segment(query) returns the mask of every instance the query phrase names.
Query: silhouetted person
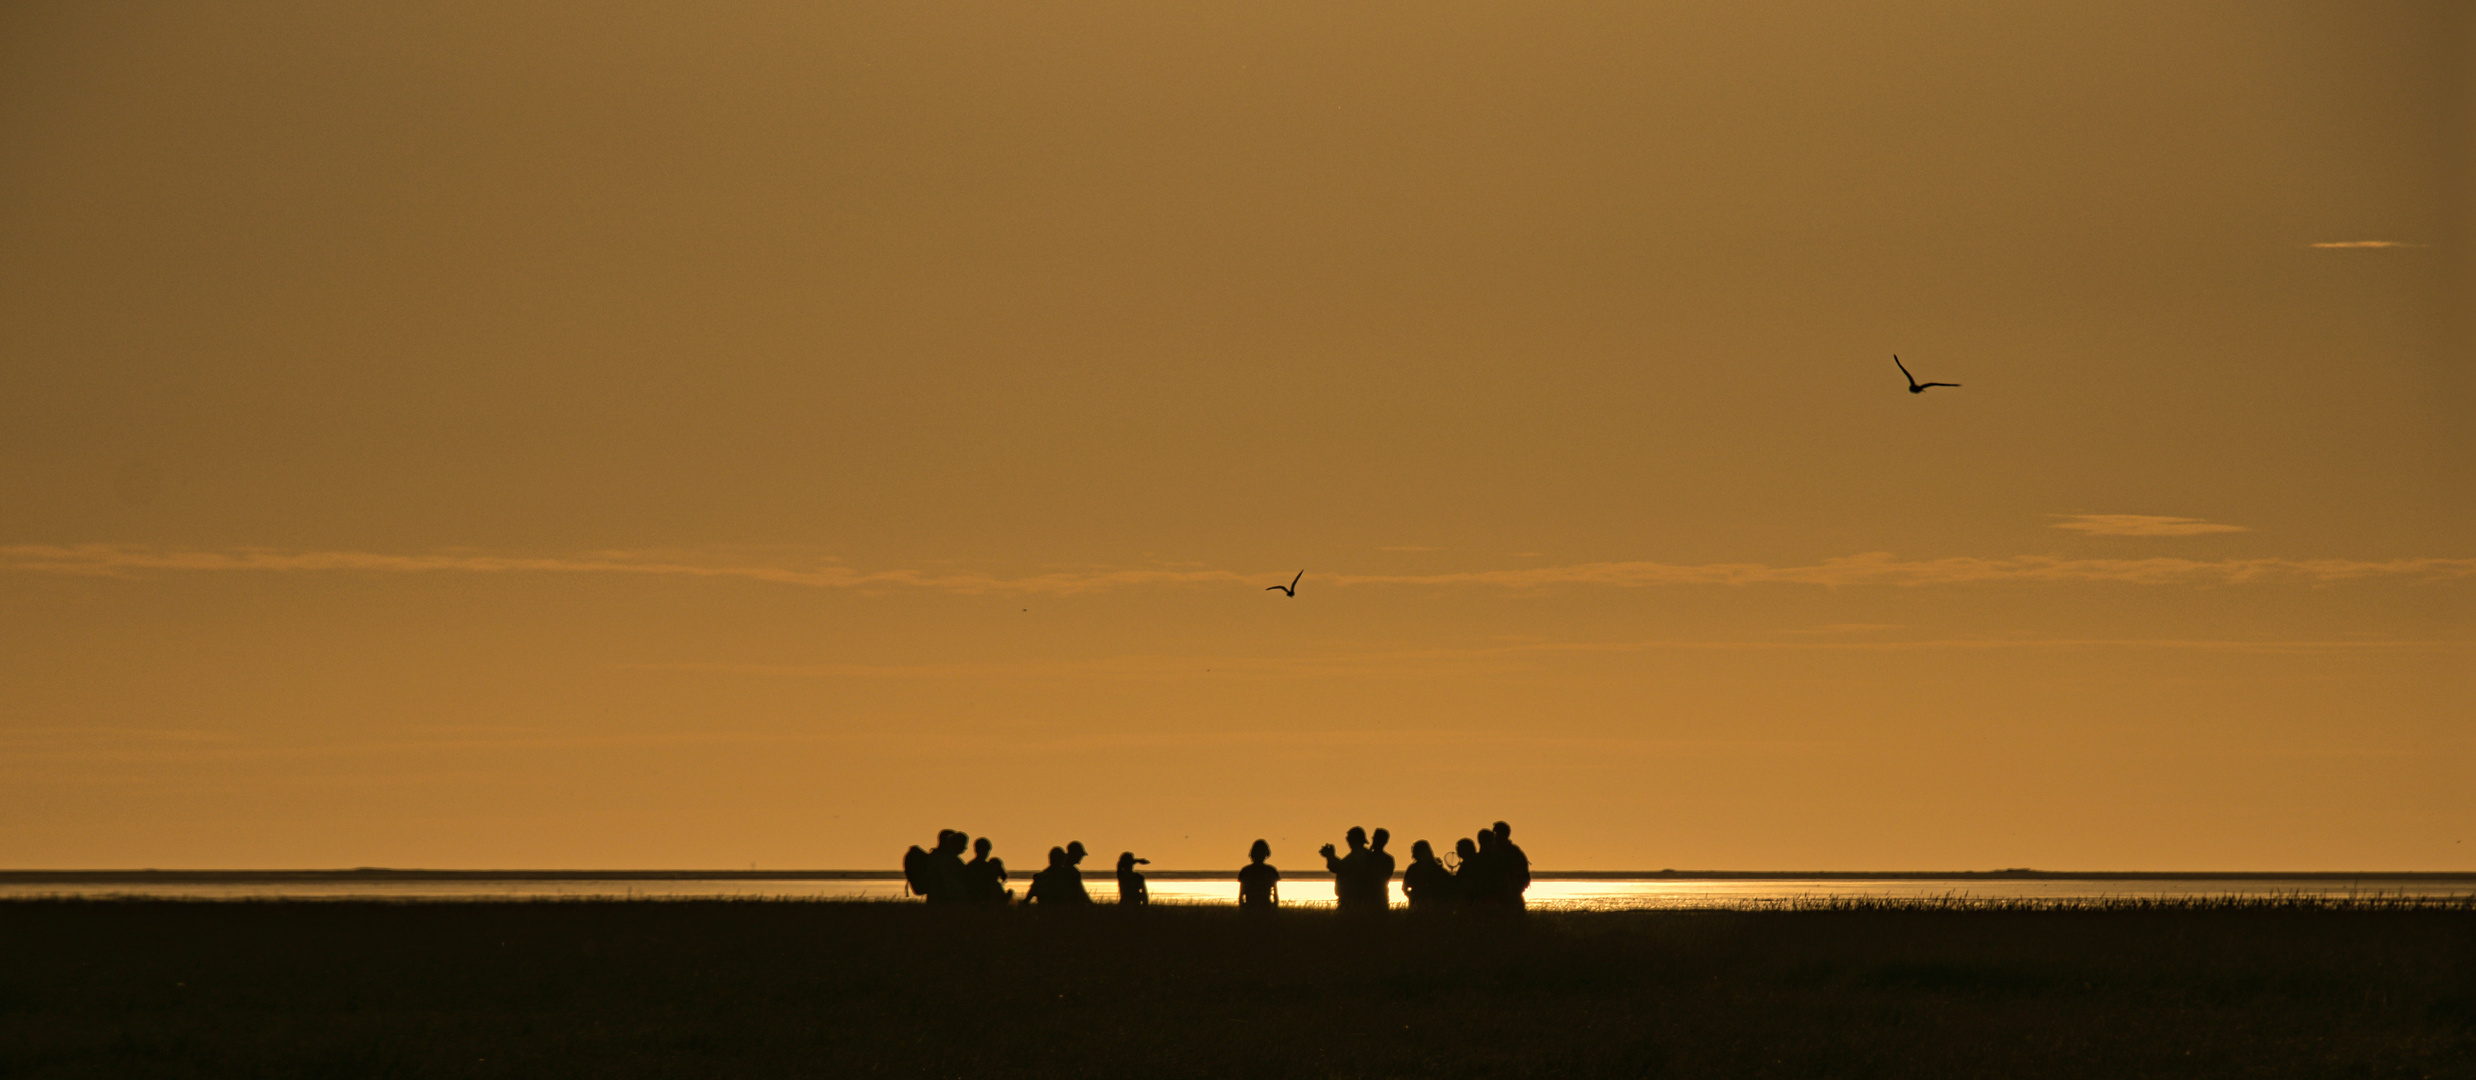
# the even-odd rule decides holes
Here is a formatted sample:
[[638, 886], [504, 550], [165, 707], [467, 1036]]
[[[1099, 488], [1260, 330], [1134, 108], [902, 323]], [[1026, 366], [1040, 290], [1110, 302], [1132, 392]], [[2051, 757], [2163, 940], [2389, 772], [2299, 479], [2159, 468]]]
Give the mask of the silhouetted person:
[[1509, 824], [1501, 820], [1494, 823], [1492, 832], [1497, 841], [1497, 873], [1501, 900], [1513, 909], [1525, 908], [1524, 894], [1531, 883], [1531, 874], [1526, 853], [1511, 841]]
[[1959, 388], [1960, 384], [1937, 382], [1919, 383], [1907, 370], [1904, 365], [1895, 354], [1895, 363], [1907, 379], [1909, 384], [1908, 391], [1913, 394], [1919, 394], [1931, 387], [1944, 387]]
[[1362, 827], [1353, 826], [1344, 834], [1350, 849], [1349, 854], [1337, 856], [1333, 845], [1327, 844], [1318, 849], [1334, 876], [1336, 908], [1344, 912], [1372, 910], [1364, 887], [1369, 862], [1367, 834]]
[[1452, 873], [1436, 858], [1428, 841], [1419, 839], [1411, 847], [1411, 863], [1403, 870], [1402, 880], [1409, 907], [1412, 911], [1431, 911], [1450, 906], [1454, 885]]
[[1397, 859], [1385, 850], [1390, 838], [1389, 829], [1379, 827], [1372, 832], [1363, 886], [1371, 896], [1375, 909], [1389, 910], [1390, 885]]
[[1468, 837], [1456, 841], [1457, 865], [1455, 871], [1454, 902], [1460, 906], [1485, 906], [1497, 891], [1492, 848], [1494, 842], [1492, 830], [1484, 829], [1478, 834], [1487, 846], [1483, 847]]
[[1026, 893], [1025, 902], [1049, 906], [1088, 906], [1091, 902], [1069, 849], [1053, 847], [1049, 854], [1049, 865], [1034, 876]]
[[1148, 905], [1148, 888], [1144, 876], [1133, 868], [1139, 864], [1148, 864], [1148, 860], [1138, 858], [1131, 852], [1123, 852], [1117, 861], [1116, 874], [1119, 892], [1119, 904]]
[[931, 903], [955, 903], [968, 899], [968, 879], [960, 855], [970, 841], [968, 834], [948, 829], [939, 831], [936, 848], [927, 852], [915, 846], [905, 852], [904, 869], [907, 887]]
[[991, 856], [992, 841], [985, 836], [974, 841], [973, 846], [975, 857], [964, 865], [967, 897], [974, 902], [1002, 904], [1011, 899], [1012, 891], [1006, 888], [1007, 874], [1003, 860]]
[[1273, 910], [1277, 905], [1277, 886], [1280, 876], [1278, 870], [1267, 862], [1271, 851], [1268, 842], [1259, 838], [1250, 849], [1251, 864], [1237, 872], [1240, 891], [1239, 905], [1242, 910]]

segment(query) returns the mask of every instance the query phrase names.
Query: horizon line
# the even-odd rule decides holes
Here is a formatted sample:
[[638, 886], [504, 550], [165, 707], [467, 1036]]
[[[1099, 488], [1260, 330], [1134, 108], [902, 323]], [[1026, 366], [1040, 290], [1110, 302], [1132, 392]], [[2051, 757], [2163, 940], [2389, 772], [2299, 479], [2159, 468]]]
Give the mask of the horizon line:
[[[168, 870], [164, 869], [0, 870], [0, 884], [151, 882], [259, 882], [313, 880], [679, 881], [684, 880], [903, 880], [900, 869], [672, 870], [475, 870], [361, 867], [342, 869]], [[2373, 879], [2476, 880], [2476, 870], [2214, 870], [2172, 871], [2000, 869], [1873, 871], [1836, 870], [1532, 870], [1532, 880], [1940, 880], [1992, 878], [2070, 880], [2330, 880]], [[1142, 874], [1149, 880], [1215, 880], [1234, 876], [1235, 869], [1146, 869]], [[1283, 871], [1285, 880], [1326, 880], [1334, 876], [1326, 870]], [[1091, 869], [1079, 871], [1086, 880], [1113, 880], [1115, 870]]]

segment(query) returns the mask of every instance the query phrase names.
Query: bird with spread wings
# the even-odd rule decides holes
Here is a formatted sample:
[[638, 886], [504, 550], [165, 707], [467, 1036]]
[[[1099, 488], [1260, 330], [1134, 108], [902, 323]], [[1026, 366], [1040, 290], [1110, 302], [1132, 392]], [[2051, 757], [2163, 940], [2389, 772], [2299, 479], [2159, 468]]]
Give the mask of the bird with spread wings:
[[1919, 383], [1907, 370], [1895, 353], [1894, 358], [1897, 365], [1908, 380], [1910, 393], [1915, 394], [1923, 393], [1928, 387], [1947, 387], [1958, 388], [1961, 384], [1940, 382]]

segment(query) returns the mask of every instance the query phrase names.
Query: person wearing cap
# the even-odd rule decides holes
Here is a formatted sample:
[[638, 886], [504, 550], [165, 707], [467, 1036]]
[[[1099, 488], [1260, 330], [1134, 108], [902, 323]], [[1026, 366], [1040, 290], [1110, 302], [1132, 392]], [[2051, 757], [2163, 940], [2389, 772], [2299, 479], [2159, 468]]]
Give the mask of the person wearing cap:
[[1088, 853], [1081, 841], [1070, 841], [1065, 849], [1067, 872], [1062, 887], [1071, 893], [1076, 903], [1089, 904], [1091, 900], [1081, 877], [1080, 865]]
[[1148, 865], [1149, 860], [1138, 858], [1131, 852], [1123, 852], [1117, 861], [1116, 874], [1119, 893], [1119, 905], [1148, 905], [1148, 888], [1144, 876], [1133, 868], [1139, 864]]
[[1091, 900], [1081, 881], [1080, 873], [1074, 864], [1076, 857], [1066, 848], [1054, 847], [1049, 851], [1049, 865], [1034, 875], [1025, 895], [1025, 903], [1044, 907], [1061, 906], [1089, 906]]

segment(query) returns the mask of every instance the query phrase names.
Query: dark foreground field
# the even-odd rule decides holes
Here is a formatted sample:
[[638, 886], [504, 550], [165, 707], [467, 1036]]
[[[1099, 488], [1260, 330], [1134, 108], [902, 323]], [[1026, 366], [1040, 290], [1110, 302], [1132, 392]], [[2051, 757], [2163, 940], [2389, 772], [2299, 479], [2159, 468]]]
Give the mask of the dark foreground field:
[[493, 903], [36, 901], [0, 903], [0, 1077], [322, 1076], [1360, 1076], [2399, 1077], [2476, 1075], [2476, 912], [2265, 905], [2150, 910], [1871, 910], [1533, 915], [1513, 920], [1387, 918], [1369, 925], [1311, 911], [1248, 919], [1229, 909], [979, 911], [837, 902], [535, 902]]

